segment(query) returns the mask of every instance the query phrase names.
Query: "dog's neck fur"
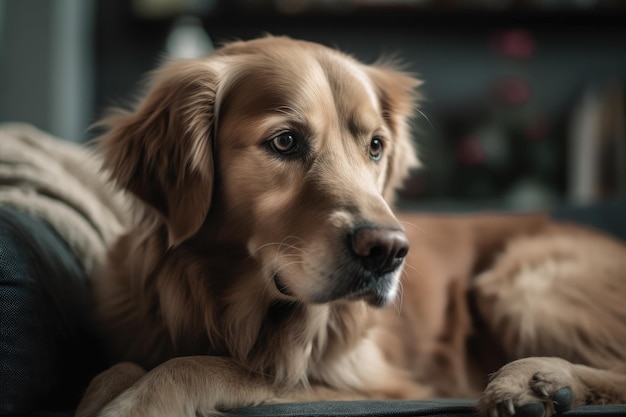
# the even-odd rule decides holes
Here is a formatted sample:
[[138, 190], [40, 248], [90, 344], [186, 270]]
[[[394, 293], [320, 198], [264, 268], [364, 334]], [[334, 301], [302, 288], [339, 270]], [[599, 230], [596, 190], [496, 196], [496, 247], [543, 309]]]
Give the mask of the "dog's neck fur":
[[[368, 324], [355, 318], [368, 307], [362, 302], [347, 302], [318, 305], [309, 305], [277, 298], [264, 285], [262, 280], [249, 275], [260, 273], [260, 267], [247, 254], [244, 247], [199, 244], [194, 238], [176, 248], [168, 248], [166, 227], [155, 216], [145, 215], [135, 231], [122, 237], [111, 251], [109, 265], [113, 265], [114, 270], [103, 271], [105, 280], [115, 278], [117, 286], [113, 294], [98, 294], [101, 318], [116, 339], [125, 341], [113, 348], [124, 360], [133, 360], [150, 369], [173, 356], [203, 354], [234, 357], [249, 370], [265, 376], [281, 386], [306, 385], [335, 378], [324, 365], [342, 360], [333, 346], [357, 347], [367, 332]], [[349, 385], [349, 382], [333, 381], [333, 385]], [[185, 271], [175, 276], [171, 271]]]

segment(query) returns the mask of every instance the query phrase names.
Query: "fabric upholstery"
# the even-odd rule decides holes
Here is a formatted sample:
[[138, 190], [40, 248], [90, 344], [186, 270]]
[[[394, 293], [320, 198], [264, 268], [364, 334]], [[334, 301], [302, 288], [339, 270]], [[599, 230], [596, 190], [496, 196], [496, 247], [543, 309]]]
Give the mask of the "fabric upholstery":
[[83, 271], [63, 240], [42, 221], [14, 210], [0, 207], [0, 416], [26, 414], [35, 410], [72, 409], [90, 378], [104, 366], [104, 360], [96, 342], [85, 324], [91, 306], [87, 281]]
[[[234, 417], [385, 417], [420, 417], [425, 416], [448, 417], [464, 417], [477, 416], [474, 407], [476, 400], [456, 399], [442, 399], [431, 401], [406, 401], [398, 400], [376, 401], [352, 401], [284, 404], [268, 405], [239, 409], [225, 415]], [[563, 414], [564, 417], [609, 417], [626, 416], [626, 405], [603, 405], [601, 406], [583, 406]]]

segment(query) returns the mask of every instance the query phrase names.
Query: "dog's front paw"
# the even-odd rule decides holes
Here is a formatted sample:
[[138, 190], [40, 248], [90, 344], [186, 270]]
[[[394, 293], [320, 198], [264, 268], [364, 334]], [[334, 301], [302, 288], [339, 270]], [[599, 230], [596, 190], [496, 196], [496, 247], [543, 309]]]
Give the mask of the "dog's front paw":
[[576, 376], [571, 363], [558, 358], [527, 358], [510, 363], [503, 367], [493, 375], [478, 405], [479, 412], [483, 415], [493, 417], [547, 417], [564, 412], [582, 403], [580, 382]]

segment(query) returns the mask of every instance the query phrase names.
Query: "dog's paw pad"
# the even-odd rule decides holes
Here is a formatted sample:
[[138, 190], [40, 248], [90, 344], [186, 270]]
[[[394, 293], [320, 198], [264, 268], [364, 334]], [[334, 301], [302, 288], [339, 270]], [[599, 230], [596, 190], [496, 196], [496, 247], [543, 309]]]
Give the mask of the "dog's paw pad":
[[556, 413], [560, 414], [570, 410], [572, 406], [573, 402], [573, 394], [572, 390], [568, 387], [564, 387], [556, 391], [552, 397], [553, 402]]
[[479, 408], [483, 410], [482, 414], [492, 417], [542, 417], [561, 414], [571, 409], [573, 401], [573, 392], [568, 386], [557, 390], [552, 394], [548, 394], [545, 387], [534, 390], [536, 399], [532, 399], [527, 396], [517, 397], [514, 401], [513, 397], [509, 397], [504, 400], [494, 402], [491, 407], [487, 406], [483, 403]]
[[495, 417], [520, 417], [548, 417], [568, 411], [581, 402], [576, 393], [579, 392], [571, 363], [557, 358], [526, 358], [506, 364], [492, 376], [478, 405], [478, 409], [483, 415]]
[[518, 407], [515, 407], [514, 413], [515, 417], [543, 417], [545, 408], [543, 403], [535, 401], [536, 402], [530, 402]]
[[573, 393], [570, 387], [567, 386], [559, 388], [557, 384], [550, 378], [546, 377], [539, 373], [535, 373], [532, 378], [529, 385], [538, 396], [547, 399], [551, 399], [554, 407], [554, 411], [558, 414], [562, 413], [571, 409], [573, 401]]

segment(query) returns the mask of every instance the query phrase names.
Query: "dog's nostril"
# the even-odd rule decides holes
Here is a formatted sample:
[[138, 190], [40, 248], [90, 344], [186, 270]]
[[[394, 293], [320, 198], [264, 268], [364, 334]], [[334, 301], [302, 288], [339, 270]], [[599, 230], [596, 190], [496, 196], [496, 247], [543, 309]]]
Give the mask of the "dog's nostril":
[[386, 257], [386, 249], [382, 247], [378, 246], [371, 248], [368, 255], [365, 256], [375, 259], [379, 259], [385, 257]]
[[384, 273], [392, 271], [400, 266], [409, 249], [408, 241], [405, 234], [401, 230], [388, 229], [384, 229], [366, 226], [355, 229], [351, 235], [351, 248], [354, 254], [358, 256], [363, 266], [370, 271], [380, 273]]

